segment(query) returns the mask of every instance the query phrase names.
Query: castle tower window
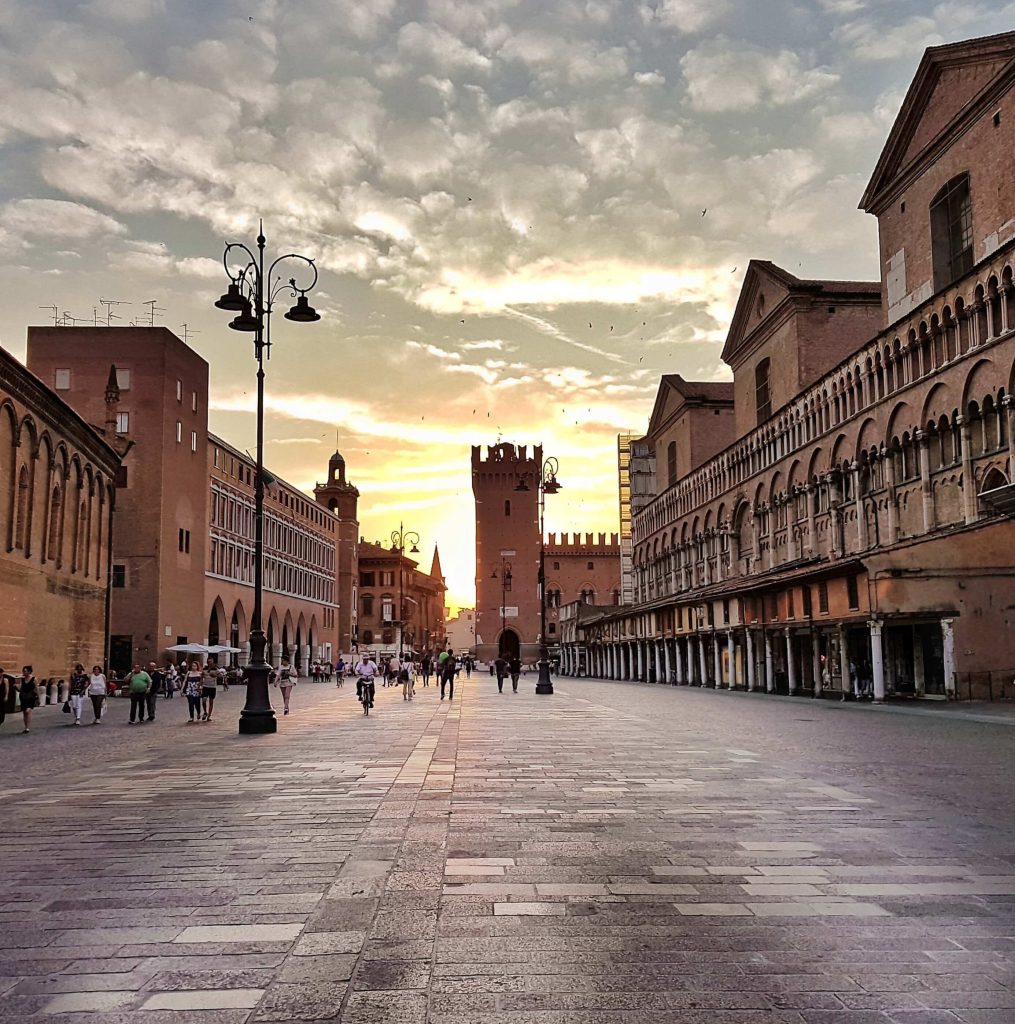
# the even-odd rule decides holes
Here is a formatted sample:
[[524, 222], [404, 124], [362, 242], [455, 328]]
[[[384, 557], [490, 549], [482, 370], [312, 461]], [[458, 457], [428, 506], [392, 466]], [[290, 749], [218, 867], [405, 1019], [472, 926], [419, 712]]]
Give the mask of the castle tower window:
[[677, 482], [677, 446], [675, 441], [670, 441], [667, 450], [667, 472], [668, 486], [672, 487]]
[[764, 359], [757, 366], [755, 372], [757, 423], [761, 424], [770, 418], [772, 412], [770, 386], [770, 363], [769, 359]]
[[968, 173], [952, 178], [938, 193], [930, 205], [931, 235], [935, 290], [941, 290], [970, 270], [973, 264], [971, 200]]
[[508, 498], [504, 503], [504, 513], [505, 517], [511, 517], [511, 502]]

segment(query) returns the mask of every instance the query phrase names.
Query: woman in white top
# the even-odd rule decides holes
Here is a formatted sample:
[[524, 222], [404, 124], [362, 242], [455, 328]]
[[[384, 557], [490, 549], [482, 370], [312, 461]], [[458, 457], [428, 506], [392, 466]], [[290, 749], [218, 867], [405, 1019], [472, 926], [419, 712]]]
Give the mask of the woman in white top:
[[298, 680], [298, 673], [287, 657], [283, 657], [278, 668], [275, 681], [282, 693], [284, 704], [284, 715], [288, 715], [290, 711], [290, 698], [291, 692]]
[[87, 692], [91, 700], [94, 716], [93, 725], [100, 724], [107, 695], [107, 679], [99, 665], [94, 665], [90, 674]]
[[415, 667], [411, 653], [403, 653], [400, 668], [396, 678], [402, 685], [403, 691], [403, 700], [412, 701], [414, 694]]

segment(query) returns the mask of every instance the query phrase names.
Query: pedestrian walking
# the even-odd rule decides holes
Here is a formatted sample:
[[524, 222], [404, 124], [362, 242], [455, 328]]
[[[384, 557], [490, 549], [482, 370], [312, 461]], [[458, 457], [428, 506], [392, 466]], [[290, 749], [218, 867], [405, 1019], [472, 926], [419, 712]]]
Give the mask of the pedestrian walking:
[[156, 703], [159, 696], [164, 692], [165, 684], [165, 675], [158, 667], [155, 661], [150, 662], [148, 672], [151, 679], [151, 686], [147, 695], [146, 702], [146, 708], [149, 721], [154, 721], [155, 717]]
[[440, 669], [440, 698], [442, 702], [445, 697], [445, 691], [447, 687], [449, 701], [453, 701], [456, 666], [456, 661], [453, 650], [449, 650], [446, 652], [442, 652], [442, 656], [446, 655]]
[[68, 700], [73, 717], [73, 721], [69, 724], [76, 726], [81, 725], [81, 715], [86, 699], [89, 683], [89, 679], [81, 663], [76, 663], [71, 673], [69, 681], [69, 696]]
[[411, 701], [413, 696], [415, 673], [415, 668], [411, 654], [406, 657], [404, 653], [398, 675], [398, 680], [402, 685], [404, 701]]
[[166, 699], [173, 699], [177, 686], [178, 674], [176, 668], [171, 661], [167, 661], [163, 671], [164, 679], [165, 695]]
[[13, 679], [5, 673], [2, 667], [0, 667], [0, 726], [5, 720], [9, 702], [13, 695]]
[[519, 680], [522, 668], [521, 658], [516, 655], [509, 659], [508, 666], [512, 684], [512, 692], [517, 693]]
[[188, 702], [189, 719], [187, 724], [192, 724], [201, 720], [201, 708], [203, 675], [200, 663], [196, 660], [191, 663], [190, 670], [184, 675], [182, 691]]
[[201, 686], [201, 720], [206, 722], [212, 720], [215, 700], [217, 695], [218, 677], [217, 667], [214, 662], [208, 662], [202, 675]]
[[88, 688], [87, 692], [91, 702], [94, 716], [93, 725], [101, 724], [105, 704], [107, 697], [107, 679], [100, 665], [94, 665], [89, 676]]
[[508, 662], [502, 654], [495, 659], [493, 666], [496, 676], [498, 692], [502, 694], [504, 680], [508, 672]]
[[420, 670], [422, 677], [424, 687], [428, 687], [432, 669], [432, 661], [430, 651], [425, 651], [420, 664]]
[[138, 718], [138, 724], [144, 724], [147, 705], [147, 697], [152, 685], [152, 680], [148, 673], [142, 669], [140, 663], [135, 663], [127, 679], [127, 687], [130, 700], [130, 709], [129, 724], [135, 724], [135, 719]]
[[379, 670], [376, 664], [367, 653], [362, 655], [354, 670], [357, 677], [357, 698], [362, 703], [365, 715], [369, 714], [369, 709], [373, 707], [375, 695], [375, 678]]
[[297, 670], [291, 665], [288, 657], [282, 656], [279, 668], [276, 673], [274, 682], [281, 691], [284, 704], [284, 715], [288, 715], [290, 711], [290, 695], [298, 680]]
[[39, 695], [38, 684], [33, 672], [32, 666], [27, 665], [22, 668], [22, 675], [15, 685], [19, 695], [20, 706], [23, 716], [24, 727], [22, 733], [27, 735], [30, 731], [32, 712], [39, 704]]

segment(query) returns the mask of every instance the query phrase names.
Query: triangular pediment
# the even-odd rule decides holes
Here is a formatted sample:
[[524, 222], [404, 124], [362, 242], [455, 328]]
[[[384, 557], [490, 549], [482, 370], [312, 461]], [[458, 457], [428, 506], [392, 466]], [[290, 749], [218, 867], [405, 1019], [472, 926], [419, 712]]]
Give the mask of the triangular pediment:
[[891, 186], [912, 167], [929, 158], [937, 147], [945, 146], [952, 133], [956, 133], [993, 103], [1015, 77], [1015, 32], [926, 49], [860, 204], [862, 210], [876, 213], [881, 207], [881, 197], [891, 193]]
[[751, 259], [746, 272], [721, 358], [729, 365], [746, 338], [755, 331], [789, 295], [792, 289], [802, 283], [798, 278], [769, 261]]

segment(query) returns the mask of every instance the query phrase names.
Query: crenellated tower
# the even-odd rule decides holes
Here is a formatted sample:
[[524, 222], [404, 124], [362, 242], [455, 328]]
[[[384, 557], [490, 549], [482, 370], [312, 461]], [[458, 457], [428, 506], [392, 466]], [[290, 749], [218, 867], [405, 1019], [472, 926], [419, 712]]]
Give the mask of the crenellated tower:
[[336, 450], [329, 460], [327, 480], [325, 484], [317, 484], [314, 491], [316, 502], [332, 511], [338, 521], [336, 563], [337, 594], [339, 602], [338, 615], [338, 634], [339, 652], [349, 654], [353, 648], [357, 615], [358, 553], [359, 530], [358, 515], [358, 489], [346, 480], [346, 463], [340, 452]]

